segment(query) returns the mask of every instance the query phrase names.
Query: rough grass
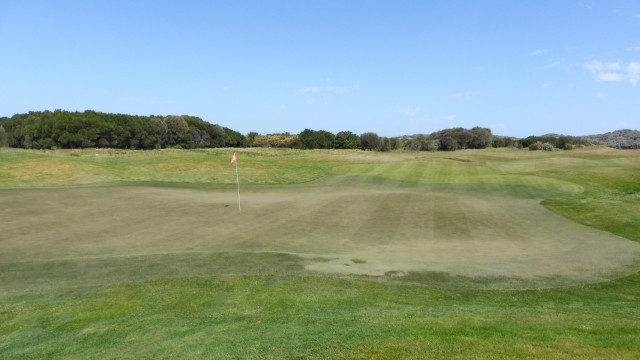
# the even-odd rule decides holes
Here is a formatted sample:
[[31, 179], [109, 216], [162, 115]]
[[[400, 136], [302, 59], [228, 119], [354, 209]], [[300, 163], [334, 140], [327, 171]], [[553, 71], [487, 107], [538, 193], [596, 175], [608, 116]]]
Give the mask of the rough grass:
[[[134, 152], [102, 150], [40, 152], [0, 149], [0, 358], [567, 358], [637, 358], [640, 353], [640, 275], [633, 255], [639, 241], [638, 152], [603, 149], [564, 152], [492, 151], [464, 151], [452, 153], [378, 153], [347, 151], [238, 150], [244, 199], [242, 212], [235, 207], [235, 173], [229, 162], [232, 150]], [[538, 205], [541, 200], [553, 213]]]
[[[97, 184], [131, 182], [151, 182], [201, 184], [235, 184], [235, 170], [229, 164], [233, 149], [194, 150], [190, 151], [177, 150], [133, 151], [102, 149], [41, 151], [31, 151], [8, 149], [0, 149], [3, 165], [0, 169], [0, 187], [42, 187]], [[244, 149], [239, 156], [243, 182], [247, 184], [286, 184], [312, 181], [324, 175], [321, 168], [311, 164], [307, 155], [300, 151], [288, 150], [281, 151], [266, 149]]]

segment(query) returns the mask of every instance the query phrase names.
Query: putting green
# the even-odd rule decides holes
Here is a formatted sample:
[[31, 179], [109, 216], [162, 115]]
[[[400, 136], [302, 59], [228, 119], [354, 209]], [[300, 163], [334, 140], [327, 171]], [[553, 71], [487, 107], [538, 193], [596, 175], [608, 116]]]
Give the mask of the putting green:
[[555, 283], [595, 282], [637, 271], [640, 264], [640, 244], [574, 223], [543, 208], [535, 196], [514, 196], [523, 192], [508, 185], [428, 185], [396, 186], [387, 182], [373, 185], [362, 178], [338, 176], [311, 184], [278, 186], [246, 186], [242, 193], [242, 210], [238, 211], [235, 187], [227, 186], [206, 190], [134, 186], [119, 186], [4, 190], [0, 192], [2, 200], [3, 238], [0, 242], [0, 263], [8, 264], [23, 261], [45, 261], [170, 254], [228, 252], [270, 252], [296, 254], [305, 259], [306, 269], [319, 272], [373, 275], [438, 272], [474, 277], [504, 277], [528, 279], [554, 279]]

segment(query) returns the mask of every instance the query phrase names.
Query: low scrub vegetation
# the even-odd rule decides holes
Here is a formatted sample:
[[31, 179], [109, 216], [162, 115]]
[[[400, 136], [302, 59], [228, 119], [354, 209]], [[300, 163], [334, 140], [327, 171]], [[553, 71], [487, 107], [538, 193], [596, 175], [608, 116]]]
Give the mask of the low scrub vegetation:
[[428, 134], [394, 137], [383, 137], [371, 131], [358, 135], [350, 131], [341, 131], [335, 134], [325, 130], [304, 129], [300, 134], [276, 133], [263, 135], [253, 132], [244, 135], [231, 129], [207, 122], [197, 117], [185, 115], [179, 116], [135, 116], [119, 114], [110, 114], [92, 111], [74, 112], [57, 110], [16, 114], [10, 118], [0, 117], [0, 147], [10, 147], [30, 149], [118, 148], [122, 149], [199, 148], [244, 147], [263, 147], [301, 149], [356, 149], [382, 151], [397, 150], [430, 151], [454, 151], [460, 149], [476, 149], [510, 147], [551, 150], [558, 149], [570, 150], [575, 146], [587, 146], [603, 143], [615, 148], [627, 149], [640, 148], [639, 131], [622, 130], [607, 134], [582, 137], [559, 135], [530, 136], [522, 139], [494, 135], [489, 128], [475, 127], [470, 129], [458, 128], [445, 129]]

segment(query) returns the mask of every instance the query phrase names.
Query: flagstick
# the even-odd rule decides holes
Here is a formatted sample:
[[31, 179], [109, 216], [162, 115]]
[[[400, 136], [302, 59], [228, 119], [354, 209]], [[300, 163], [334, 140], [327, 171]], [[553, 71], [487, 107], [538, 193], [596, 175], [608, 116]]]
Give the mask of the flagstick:
[[241, 210], [240, 190], [239, 178], [238, 169], [237, 159], [235, 162], [235, 166], [237, 179], [237, 183], [238, 203], [238, 209]]

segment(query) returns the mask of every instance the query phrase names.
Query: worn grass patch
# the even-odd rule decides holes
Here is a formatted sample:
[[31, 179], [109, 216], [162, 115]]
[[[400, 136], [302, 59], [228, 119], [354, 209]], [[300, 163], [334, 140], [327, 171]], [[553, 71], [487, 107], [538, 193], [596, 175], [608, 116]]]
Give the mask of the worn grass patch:
[[426, 185], [397, 188], [382, 184], [361, 186], [357, 183], [317, 182], [312, 184], [282, 187], [246, 187], [242, 212], [235, 205], [235, 193], [232, 187], [213, 189], [190, 189], [129, 186], [90, 187], [55, 189], [0, 190], [6, 207], [3, 211], [5, 240], [0, 243], [0, 259], [3, 264], [10, 264], [18, 259], [37, 261], [140, 256], [163, 254], [242, 252], [272, 252], [296, 254], [308, 258], [325, 257], [327, 261], [308, 261], [306, 268], [314, 271], [383, 276], [387, 271], [416, 272], [438, 271], [469, 277], [478, 277], [565, 278], [567, 283], [600, 281], [636, 271], [640, 262], [640, 245], [626, 239], [578, 225], [541, 207], [536, 199], [516, 197], [501, 188], [464, 187], [449, 191], [445, 188]]

